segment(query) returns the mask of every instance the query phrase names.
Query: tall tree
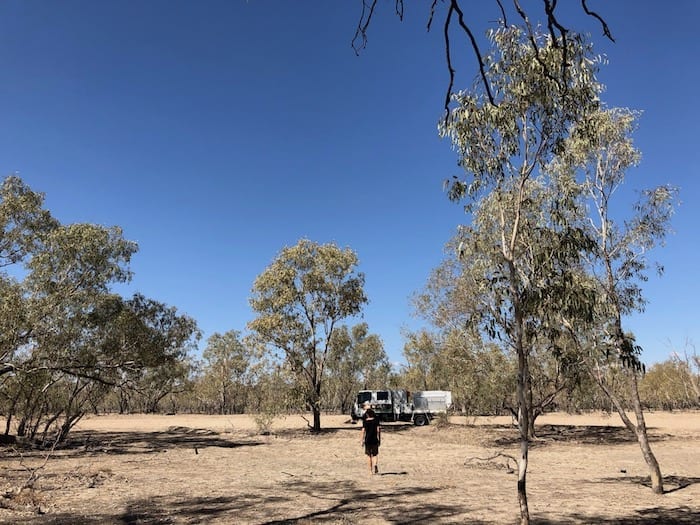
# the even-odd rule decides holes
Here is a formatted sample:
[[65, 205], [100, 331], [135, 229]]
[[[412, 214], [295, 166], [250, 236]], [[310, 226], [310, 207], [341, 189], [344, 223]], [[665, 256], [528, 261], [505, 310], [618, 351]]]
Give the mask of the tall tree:
[[215, 333], [208, 339], [206, 347], [202, 355], [205, 364], [203, 381], [213, 390], [218, 401], [218, 413], [223, 414], [242, 412], [246, 407], [245, 392], [248, 381], [253, 358], [253, 352], [242, 340], [240, 332], [232, 330], [223, 334]]
[[[567, 269], [578, 256], [580, 233], [566, 226], [567, 198], [553, 198], [544, 168], [556, 154], [571, 125], [597, 106], [600, 87], [595, 78], [597, 63], [583, 37], [569, 34], [566, 40], [551, 34], [533, 34], [529, 28], [505, 27], [490, 33], [494, 48], [484, 59], [488, 81], [493, 88], [495, 103], [479, 84], [472, 91], [456, 94], [456, 105], [442, 131], [452, 141], [459, 154], [459, 164], [467, 174], [465, 178], [455, 177], [448, 186], [448, 196], [455, 201], [466, 200], [468, 211], [473, 211], [472, 226], [464, 229], [463, 254], [481, 274], [481, 306], [476, 310], [477, 322], [489, 333], [507, 343], [517, 357], [517, 400], [520, 449], [517, 490], [522, 525], [530, 522], [526, 485], [531, 417], [529, 356], [536, 333], [547, 333], [546, 313], [567, 304], [565, 281]], [[562, 63], [564, 54], [570, 69], [564, 84], [546, 74]]]
[[43, 195], [32, 191], [18, 177], [7, 177], [0, 188], [0, 348], [2, 362], [0, 374], [13, 374], [12, 380], [2, 384], [8, 403], [8, 426], [12, 416], [17, 416], [23, 426], [35, 434], [40, 424], [46, 424], [44, 432], [62, 416], [59, 438], [63, 438], [88, 407], [92, 407], [112, 388], [129, 379], [150, 392], [152, 403], [157, 403], [163, 392], [171, 388], [181, 359], [188, 349], [197, 330], [194, 321], [161, 304], [138, 295], [127, 301], [111, 292], [112, 285], [130, 280], [129, 262], [137, 249], [137, 244], [124, 238], [120, 228], [81, 223], [62, 225], [43, 208]]
[[658, 463], [650, 446], [638, 388], [638, 377], [643, 368], [640, 358], [641, 349], [635, 344], [634, 337], [623, 330], [623, 317], [633, 312], [643, 310], [645, 302], [640, 284], [647, 279], [648, 262], [645, 255], [657, 245], [663, 245], [673, 211], [677, 189], [666, 185], [644, 191], [635, 206], [633, 215], [621, 224], [612, 217], [611, 202], [625, 180], [626, 172], [639, 162], [640, 154], [633, 144], [631, 135], [634, 130], [637, 113], [624, 109], [601, 110], [589, 115], [576, 125], [571, 135], [565, 142], [562, 154], [551, 167], [560, 174], [559, 180], [565, 185], [570, 185], [577, 174], [581, 179], [582, 199], [592, 212], [585, 223], [588, 236], [596, 241], [596, 249], [589, 252], [587, 270], [597, 287], [596, 318], [591, 342], [594, 352], [591, 356], [593, 371], [601, 369], [600, 362], [614, 356], [623, 366], [636, 423], [627, 416], [622, 404], [606, 386], [603, 375], [594, 372], [593, 376], [610, 397], [624, 423], [636, 435], [649, 470], [654, 493], [663, 493], [663, 481]]
[[334, 244], [319, 244], [303, 238], [294, 246], [284, 248], [265, 271], [257, 277], [254, 283], [250, 303], [257, 317], [249, 323], [249, 327], [257, 341], [270, 352], [280, 352], [303, 388], [306, 401], [313, 414], [313, 431], [321, 430], [321, 396], [325, 375], [326, 361], [331, 348], [331, 341], [337, 324], [344, 319], [359, 314], [367, 299], [364, 292], [364, 274], [357, 271], [358, 257], [350, 248], [341, 248]]
[[344, 325], [336, 328], [332, 340], [327, 362], [328, 380], [327, 398], [343, 413], [349, 413], [356, 394], [358, 390], [374, 388], [378, 389], [386, 387], [391, 368], [380, 337], [370, 333], [367, 323], [360, 323], [349, 328]]
[[41, 247], [41, 240], [44, 235], [58, 227], [58, 223], [44, 207], [44, 195], [32, 190], [18, 176], [11, 176], [4, 179], [0, 187], [0, 375], [12, 372], [17, 364], [14, 359], [16, 351], [26, 342], [30, 332], [29, 307], [24, 289], [17, 276], [22, 274], [21, 269], [11, 275], [7, 272], [8, 268], [19, 266]]
[[140, 403], [139, 408], [146, 412], [156, 412], [161, 401], [168, 395], [182, 391], [185, 387], [191, 368], [190, 358], [201, 336], [196, 321], [187, 315], [178, 312], [177, 308], [152, 299], [147, 298], [140, 294], [134, 294], [129, 300], [119, 300], [116, 317], [107, 318], [105, 334], [100, 350], [109, 355], [121, 374], [120, 388], [127, 392], [134, 392], [138, 395]]

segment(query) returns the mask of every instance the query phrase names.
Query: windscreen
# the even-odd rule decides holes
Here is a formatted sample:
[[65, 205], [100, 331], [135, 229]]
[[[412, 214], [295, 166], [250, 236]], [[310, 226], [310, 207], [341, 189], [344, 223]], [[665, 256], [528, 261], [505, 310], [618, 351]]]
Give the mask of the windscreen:
[[372, 397], [371, 392], [360, 392], [357, 397], [357, 402], [358, 406], [360, 406], [365, 402], [370, 402]]

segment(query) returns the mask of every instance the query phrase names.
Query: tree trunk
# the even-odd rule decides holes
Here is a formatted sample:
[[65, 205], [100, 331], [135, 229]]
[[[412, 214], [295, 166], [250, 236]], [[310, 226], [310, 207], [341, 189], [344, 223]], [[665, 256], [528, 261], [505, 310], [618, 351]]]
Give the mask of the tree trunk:
[[633, 407], [637, 423], [635, 433], [649, 470], [652, 490], [655, 494], [664, 494], [663, 483], [663, 478], [661, 473], [659, 464], [652, 451], [649, 443], [644, 415], [641, 404], [638, 387], [637, 375], [635, 370], [628, 370], [631, 386]]
[[528, 407], [527, 430], [527, 435], [529, 440], [536, 439], [535, 422], [538, 415], [534, 409], [532, 390], [531, 382], [526, 378], [527, 381], [526, 386], [526, 391]]
[[518, 469], [517, 492], [520, 511], [520, 521], [521, 525], [529, 525], [529, 511], [527, 499], [526, 482], [529, 448], [529, 438], [530, 422], [529, 411], [527, 405], [527, 396], [525, 389], [524, 373], [527, 368], [527, 360], [523, 352], [518, 352], [519, 367], [517, 389], [517, 395], [519, 407], [518, 414], [518, 424], [520, 436], [520, 455], [518, 463]]
[[526, 485], [526, 479], [528, 463], [530, 426], [530, 415], [531, 407], [529, 403], [529, 374], [528, 357], [524, 347], [523, 336], [523, 327], [522, 316], [517, 305], [515, 305], [515, 324], [517, 332], [515, 338], [518, 361], [517, 392], [518, 412], [518, 424], [520, 436], [520, 455], [518, 463], [518, 469], [517, 492], [520, 511], [520, 525], [529, 525], [530, 521]]
[[320, 407], [316, 404], [315, 403], [312, 407], [313, 415], [313, 425], [312, 430], [315, 432], [320, 432], [321, 428]]
[[633, 403], [633, 407], [637, 423], [636, 425], [630, 420], [620, 400], [615, 393], [608, 388], [601, 377], [589, 368], [589, 373], [614, 406], [622, 421], [629, 430], [633, 432], [640, 446], [644, 459], [648, 466], [652, 488], [652, 491], [657, 494], [663, 494], [663, 478], [661, 473], [659, 464], [652, 451], [649, 443], [645, 421], [638, 390], [638, 384], [635, 370], [627, 370], [624, 372], [628, 375]]

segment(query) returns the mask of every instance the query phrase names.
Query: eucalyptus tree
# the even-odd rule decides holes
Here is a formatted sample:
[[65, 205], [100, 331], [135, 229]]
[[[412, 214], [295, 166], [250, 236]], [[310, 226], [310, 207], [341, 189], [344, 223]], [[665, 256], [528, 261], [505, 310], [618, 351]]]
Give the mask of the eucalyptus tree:
[[694, 373], [685, 361], [673, 357], [662, 362], [654, 364], [648, 368], [640, 381], [639, 390], [644, 406], [661, 410], [683, 410], [700, 408], [700, 397], [695, 391], [695, 385], [700, 382], [700, 376]]
[[[520, 448], [517, 489], [521, 523], [529, 523], [526, 483], [532, 403], [528, 395], [530, 378], [529, 359], [535, 334], [548, 334], [550, 314], [559, 308], [575, 308], [565, 285], [585, 239], [577, 229], [567, 226], [572, 200], [568, 195], [555, 195], [551, 190], [553, 185], [544, 168], [559, 151], [571, 125], [598, 106], [600, 87], [595, 77], [598, 65], [590, 46], [581, 36], [569, 34], [566, 41], [551, 34], [542, 35], [517, 27], [503, 27], [489, 34], [494, 48], [484, 59], [488, 81], [493, 88], [493, 102], [480, 83], [471, 92], [459, 92], [455, 98], [456, 106], [442, 128], [442, 134], [450, 138], [459, 155], [459, 164], [467, 175], [454, 178], [448, 183], [448, 196], [455, 201], [466, 201], [468, 211], [473, 213], [471, 226], [464, 227], [461, 254], [474, 275], [478, 301], [471, 320], [487, 334], [502, 341], [512, 350], [517, 360], [517, 401]], [[546, 74], [561, 63], [563, 53], [570, 68], [564, 84]]]
[[122, 384], [126, 378], [150, 393], [152, 405], [168, 387], [185, 351], [192, 348], [191, 339], [197, 330], [194, 321], [161, 304], [138, 295], [127, 301], [112, 292], [112, 287], [131, 278], [129, 263], [137, 248], [136, 243], [125, 239], [120, 228], [81, 223], [64, 225], [53, 218], [43, 206], [43, 195], [33, 191], [17, 177], [7, 177], [0, 188], [0, 348], [2, 362], [0, 375], [10, 375], [11, 379], [3, 382], [2, 387], [7, 403], [8, 428], [12, 417], [18, 417], [20, 429], [29, 427], [35, 433], [42, 423], [51, 425], [61, 417], [59, 439], [63, 438], [88, 407], [93, 408], [110, 389]]
[[369, 326], [363, 322], [349, 328], [345, 325], [337, 327], [331, 340], [331, 346], [327, 361], [328, 385], [325, 397], [343, 413], [349, 413], [353, 401], [358, 390], [365, 389], [377, 389], [386, 388], [391, 367], [380, 337], [369, 332]]
[[122, 409], [138, 408], [146, 412], [156, 412], [160, 403], [166, 396], [180, 392], [186, 387], [192, 366], [190, 359], [200, 337], [200, 332], [194, 319], [180, 312], [176, 308], [137, 293], [127, 300], [113, 295], [102, 303], [102, 307], [93, 311], [93, 318], [100, 321], [100, 329], [92, 343], [91, 351], [97, 365], [96, 372], [101, 371], [100, 379], [120, 389], [123, 399]]
[[253, 349], [246, 345], [238, 331], [232, 330], [223, 334], [215, 333], [208, 338], [206, 347], [202, 354], [204, 365], [202, 381], [204, 387], [211, 391], [216, 401], [217, 413], [224, 414], [243, 412], [246, 406], [246, 389], [250, 386], [251, 378], [251, 373], [254, 357]]
[[[17, 350], [24, 344], [31, 333], [29, 307], [21, 280], [22, 271], [19, 267], [30, 255], [41, 248], [41, 239], [48, 232], [58, 227], [58, 223], [44, 207], [44, 195], [34, 191], [17, 176], [11, 176], [4, 179], [0, 185], [0, 376], [15, 371], [16, 363], [15, 358]], [[15, 268], [11, 275], [7, 270]]]
[[403, 351], [403, 355], [406, 361], [406, 366], [403, 372], [403, 379], [405, 383], [405, 387], [411, 390], [423, 390], [438, 389], [434, 382], [432, 375], [435, 362], [440, 351], [438, 336], [424, 329], [418, 331], [405, 334], [405, 341]]
[[497, 345], [486, 343], [480, 338], [465, 336], [465, 330], [452, 329], [430, 332], [424, 329], [407, 334], [403, 355], [407, 363], [402, 372], [404, 386], [411, 390], [448, 390], [452, 392], [452, 399], [454, 407], [466, 415], [499, 415], [511, 404], [514, 382], [510, 381], [513, 362]]
[[[595, 249], [588, 252], [586, 270], [596, 289], [595, 318], [586, 343], [593, 351], [590, 357], [592, 376], [610, 398], [624, 423], [636, 436], [649, 469], [653, 492], [663, 493], [663, 481], [658, 463], [650, 447], [639, 393], [638, 380], [643, 368], [640, 358], [641, 349], [635, 342], [634, 336], [623, 330], [623, 318], [631, 313], [643, 311], [645, 303], [641, 285], [646, 280], [649, 267], [647, 255], [651, 249], [664, 243], [674, 209], [677, 190], [669, 185], [662, 185], [642, 192], [639, 199], [634, 205], [632, 215], [623, 221], [616, 220], [611, 209], [613, 198], [620, 190], [628, 170], [638, 164], [640, 156], [630, 137], [636, 126], [637, 113], [624, 109], [601, 109], [580, 121], [563, 145], [561, 156], [552, 165], [563, 186], [571, 186], [577, 176], [580, 181], [583, 204], [592, 211], [585, 222], [587, 236], [596, 242]], [[628, 417], [623, 404], [606, 384], [604, 374], [599, 371], [610, 365], [612, 356], [614, 365], [622, 365], [636, 424]], [[568, 324], [574, 337], [581, 331], [575, 327], [578, 321], [569, 320]]]
[[[121, 229], [117, 227], [110, 228], [91, 224], [60, 225], [42, 237], [43, 248], [32, 255], [26, 263], [28, 273], [24, 280], [24, 284], [31, 313], [31, 330], [32, 362], [34, 366], [43, 367], [78, 376], [91, 376], [99, 369], [104, 368], [94, 352], [94, 346], [110, 316], [115, 310], [111, 307], [117, 299], [110, 296], [110, 286], [115, 283], [129, 281], [131, 274], [127, 264], [137, 248], [136, 244], [123, 238]], [[115, 369], [111, 362], [105, 368]]]
[[303, 390], [305, 401], [313, 414], [313, 431], [321, 430], [320, 420], [322, 392], [326, 374], [326, 364], [335, 330], [342, 320], [359, 314], [367, 299], [364, 292], [364, 274], [357, 271], [358, 261], [356, 253], [349, 248], [341, 248], [334, 244], [320, 244], [303, 238], [294, 246], [284, 248], [254, 282], [250, 304], [257, 316], [248, 325], [256, 342], [268, 353], [279, 354], [296, 376], [299, 385]]

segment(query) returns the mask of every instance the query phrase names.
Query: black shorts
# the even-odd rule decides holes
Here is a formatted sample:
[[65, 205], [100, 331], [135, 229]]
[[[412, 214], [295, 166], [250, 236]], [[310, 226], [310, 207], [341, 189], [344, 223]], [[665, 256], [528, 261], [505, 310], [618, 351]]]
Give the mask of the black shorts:
[[365, 454], [369, 456], [378, 456], [379, 446], [378, 444], [368, 445], [366, 443], [365, 448]]

